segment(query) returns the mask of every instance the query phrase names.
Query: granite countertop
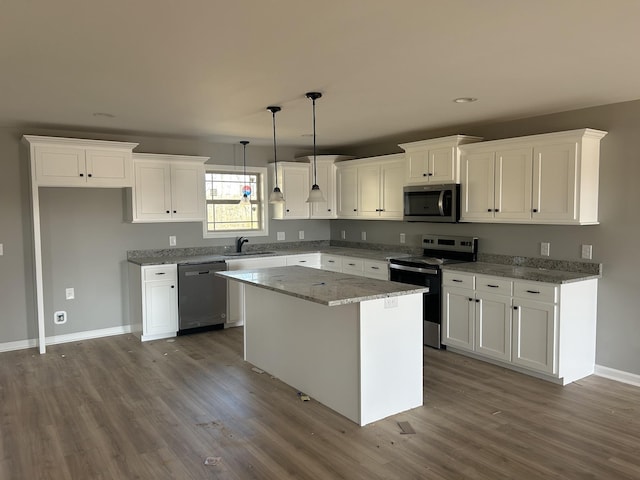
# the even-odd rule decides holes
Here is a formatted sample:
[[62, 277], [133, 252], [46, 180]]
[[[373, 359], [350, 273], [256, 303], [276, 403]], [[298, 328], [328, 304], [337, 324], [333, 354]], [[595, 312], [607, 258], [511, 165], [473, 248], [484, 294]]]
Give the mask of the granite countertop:
[[386, 281], [298, 266], [288, 266], [246, 270], [216, 272], [220, 276], [313, 302], [329, 306], [345, 305], [370, 300], [411, 294], [428, 292], [428, 288], [394, 282]]
[[458, 271], [483, 275], [490, 275], [511, 278], [517, 280], [532, 281], [556, 284], [562, 284], [587, 280], [601, 277], [601, 275], [596, 273], [567, 271], [560, 270], [509, 265], [483, 262], [468, 263], [450, 264], [443, 266], [443, 270], [448, 271]]
[[318, 248], [291, 248], [279, 250], [267, 251], [262, 250], [256, 251], [247, 250], [241, 255], [235, 255], [233, 252], [207, 255], [158, 255], [134, 257], [127, 258], [129, 262], [143, 266], [169, 264], [198, 264], [241, 259], [292, 255], [310, 253], [323, 253], [362, 258], [372, 260], [386, 261], [390, 258], [395, 258], [410, 255], [406, 253], [378, 250], [369, 250], [356, 248], [334, 247], [327, 246]]

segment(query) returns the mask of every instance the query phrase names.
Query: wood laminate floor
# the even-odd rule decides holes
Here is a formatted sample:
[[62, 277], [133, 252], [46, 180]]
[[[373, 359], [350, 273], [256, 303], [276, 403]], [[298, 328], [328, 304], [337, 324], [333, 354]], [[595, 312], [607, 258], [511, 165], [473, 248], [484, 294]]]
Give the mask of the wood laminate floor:
[[[640, 388], [593, 376], [565, 387], [558, 386], [452, 353], [425, 348], [425, 406], [361, 428], [314, 401], [300, 402], [296, 390], [265, 374], [256, 373], [242, 358], [242, 328], [237, 328], [142, 344], [129, 335], [51, 346], [45, 356], [31, 349], [0, 354], [0, 479], [345, 479], [640, 479]], [[417, 433], [403, 436], [397, 421], [408, 421]], [[221, 457], [219, 465], [204, 465], [206, 457]]]

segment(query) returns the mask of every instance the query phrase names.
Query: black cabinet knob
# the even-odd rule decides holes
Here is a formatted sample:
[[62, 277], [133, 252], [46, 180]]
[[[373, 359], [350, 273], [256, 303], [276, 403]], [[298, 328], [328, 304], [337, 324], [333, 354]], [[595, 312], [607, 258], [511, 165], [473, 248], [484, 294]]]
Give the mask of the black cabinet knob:
[[173, 285], [171, 285], [171, 288], [175, 288], [175, 286]]
[[176, 213], [178, 212], [175, 210], [173, 210], [174, 215]]
[[433, 174], [432, 173], [428, 173], [428, 176], [433, 176]]
[[475, 299], [472, 298], [467, 299], [470, 301], [468, 302], [471, 302]]
[[494, 212], [499, 212], [499, 209], [494, 209]]
[[286, 212], [290, 212], [290, 209], [286, 209]]
[[489, 212], [492, 212], [492, 209], [490, 208], [486, 210]]
[[88, 177], [92, 177], [92, 174], [88, 174]]
[[84, 174], [82, 173], [79, 174], [80, 177], [84, 177]]
[[478, 299], [475, 300], [476, 303], [480, 303], [480, 300]]
[[356, 210], [358, 209], [353, 209], [354, 212], [358, 211]]
[[518, 310], [518, 306], [514, 306], [513, 308], [514, 310]]
[[328, 212], [331, 212], [331, 209], [327, 209]]
[[423, 177], [426, 177], [427, 175], [427, 173], [423, 173]]
[[538, 209], [534, 208], [533, 211], [535, 213], [539, 212], [538, 211]]
[[171, 212], [168, 210], [166, 210], [166, 213], [168, 214]]

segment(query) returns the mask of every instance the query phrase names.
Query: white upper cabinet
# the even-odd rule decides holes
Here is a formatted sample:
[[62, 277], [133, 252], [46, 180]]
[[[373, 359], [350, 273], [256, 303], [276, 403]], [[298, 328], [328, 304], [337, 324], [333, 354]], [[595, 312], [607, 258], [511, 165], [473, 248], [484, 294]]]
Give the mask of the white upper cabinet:
[[135, 185], [131, 193], [132, 222], [166, 222], [203, 221], [205, 217], [204, 164], [210, 157], [202, 157], [148, 154], [134, 154]]
[[402, 191], [405, 179], [405, 159], [403, 154], [396, 154], [341, 162], [338, 165], [338, 218], [386, 219], [402, 219], [403, 213], [403, 204]]
[[129, 187], [133, 185], [132, 164], [132, 150], [139, 144], [131, 143], [50, 137], [30, 136], [24, 136], [31, 146], [31, 156], [35, 182], [39, 186], [80, 187], [109, 187], [114, 188]]
[[[314, 181], [314, 175], [313, 156], [297, 157], [294, 162], [278, 162], [278, 183], [283, 193], [285, 200], [285, 205], [273, 205], [273, 219], [330, 219], [337, 218], [336, 162], [353, 158], [348, 156], [338, 155], [317, 155], [316, 160], [316, 172], [317, 182], [326, 201], [322, 202], [307, 203], [306, 201]], [[275, 185], [275, 175], [274, 164], [270, 164], [271, 191]]]
[[[309, 218], [310, 211], [309, 204], [305, 201], [308, 197], [310, 188], [310, 166], [308, 163], [296, 162], [278, 162], [277, 166], [278, 170], [278, 183], [285, 200], [284, 204], [274, 204], [272, 218], [277, 219], [305, 219]], [[275, 164], [269, 164], [271, 177], [274, 178]]]
[[607, 132], [590, 129], [576, 130], [465, 145], [461, 147], [461, 221], [554, 224], [598, 224], [599, 141]]
[[459, 154], [459, 145], [481, 141], [481, 137], [460, 135], [402, 144], [398, 145], [405, 151], [406, 163], [406, 184], [427, 184], [460, 183]]

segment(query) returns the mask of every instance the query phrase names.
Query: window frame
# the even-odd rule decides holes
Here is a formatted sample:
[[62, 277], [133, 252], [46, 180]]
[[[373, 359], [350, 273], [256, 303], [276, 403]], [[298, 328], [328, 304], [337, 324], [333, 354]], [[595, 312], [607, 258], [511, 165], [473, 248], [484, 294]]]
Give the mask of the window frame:
[[[267, 167], [247, 166], [246, 171], [247, 174], [257, 174], [260, 194], [259, 202], [261, 207], [260, 221], [262, 229], [258, 230], [227, 230], [219, 232], [212, 232], [208, 231], [207, 205], [206, 194], [204, 202], [205, 217], [202, 223], [203, 227], [203, 238], [233, 238], [237, 236], [252, 237], [268, 236], [269, 232], [268, 217], [269, 208], [268, 199], [268, 191]], [[242, 168], [236, 166], [224, 165], [205, 164], [205, 186], [206, 184], [206, 174], [213, 172], [243, 174]]]

